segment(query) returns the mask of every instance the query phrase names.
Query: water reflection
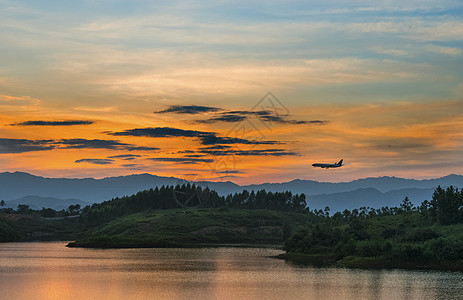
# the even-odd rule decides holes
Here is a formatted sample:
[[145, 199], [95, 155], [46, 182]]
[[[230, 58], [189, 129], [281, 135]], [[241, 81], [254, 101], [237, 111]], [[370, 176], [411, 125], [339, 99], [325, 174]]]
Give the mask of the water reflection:
[[460, 299], [463, 295], [463, 273], [453, 272], [386, 270], [353, 270], [337, 268], [323, 268], [299, 267], [268, 257], [281, 253], [281, 250], [249, 248], [160, 249], [132, 249], [104, 250], [69, 248], [64, 247], [64, 243], [14, 243], [0, 245], [0, 289], [3, 299], [268, 299]]

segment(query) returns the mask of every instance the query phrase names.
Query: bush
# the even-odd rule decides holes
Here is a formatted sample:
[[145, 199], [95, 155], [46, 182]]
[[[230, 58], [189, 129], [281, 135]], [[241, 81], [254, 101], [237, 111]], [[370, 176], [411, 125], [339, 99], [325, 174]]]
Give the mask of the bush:
[[425, 244], [431, 254], [432, 254], [433, 258], [439, 261], [446, 260], [450, 260], [463, 259], [463, 241], [459, 240], [455, 240], [447, 238], [441, 238], [437, 239], [431, 240]]
[[439, 236], [433, 229], [428, 227], [423, 227], [425, 228], [419, 227], [421, 228], [414, 228], [407, 232], [406, 233], [403, 240], [406, 241], [414, 242], [419, 241], [426, 241], [435, 238]]

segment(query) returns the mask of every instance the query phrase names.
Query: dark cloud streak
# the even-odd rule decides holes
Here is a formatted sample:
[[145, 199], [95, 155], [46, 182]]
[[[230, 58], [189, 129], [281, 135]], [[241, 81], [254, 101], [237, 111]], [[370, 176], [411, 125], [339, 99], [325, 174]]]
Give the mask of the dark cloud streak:
[[313, 125], [324, 125], [328, 123], [328, 121], [320, 120], [303, 121], [295, 120], [287, 120], [279, 116], [271, 115], [267, 115], [269, 116], [260, 116], [260, 118], [264, 121], [269, 122], [273, 122], [283, 124], [287, 124], [298, 125], [302, 124]]
[[75, 161], [75, 163], [87, 163], [99, 165], [104, 165], [113, 164], [111, 163], [115, 160], [109, 159], [100, 159], [87, 158], [83, 159], [80, 159]]
[[196, 138], [200, 140], [203, 145], [230, 144], [248, 144], [259, 145], [278, 144], [282, 144], [281, 142], [273, 141], [258, 141], [238, 138], [224, 137], [218, 137], [216, 132], [211, 132], [191, 130], [186, 130], [168, 127], [158, 127], [154, 128], [137, 128], [133, 129], [125, 130], [121, 132], [106, 132], [107, 134], [115, 136], [124, 136], [147, 137], [160, 138], [169, 137], [187, 137]]
[[160, 138], [167, 137], [199, 137], [207, 135], [216, 135], [212, 132], [207, 132], [192, 130], [186, 130], [168, 127], [159, 127], [153, 128], [147, 127], [149, 128], [137, 128], [133, 129], [125, 130], [121, 132], [108, 132], [108, 134], [115, 136], [124, 136], [147, 137]]
[[38, 140], [16, 139], [0, 138], [0, 153], [21, 153], [35, 151], [46, 151], [55, 149], [55, 146], [50, 143], [54, 140]]
[[133, 151], [137, 150], [139, 151], [160, 150], [159, 148], [151, 147], [136, 146], [115, 140], [105, 140], [95, 139], [91, 140], [78, 138], [74, 139], [50, 140], [38, 140], [18, 139], [0, 138], [0, 153], [21, 153], [35, 151], [47, 151], [57, 149], [97, 149], [120, 150]]
[[141, 165], [137, 164], [123, 164], [122, 166], [126, 168], [128, 168], [132, 169], [136, 167], [138, 167]]
[[198, 123], [213, 124], [211, 123], [222, 122], [235, 123], [243, 121], [246, 119], [246, 116], [242, 116], [230, 114], [226, 114], [218, 117], [214, 117], [209, 119], [203, 120], [197, 120], [194, 122]]
[[160, 148], [154, 147], [137, 146], [129, 146], [124, 150], [131, 151], [155, 151], [160, 150]]
[[239, 138], [223, 137], [219, 137], [215, 135], [208, 135], [200, 137], [202, 145], [230, 144], [242, 144], [261, 145], [265, 145], [282, 144], [282, 142], [274, 141], [259, 141], [243, 139]]
[[63, 146], [64, 149], [111, 149], [115, 150], [120, 149], [125, 149], [129, 144], [124, 143], [114, 140], [108, 140], [92, 139], [94, 140], [82, 139], [77, 138], [75, 139], [65, 139], [59, 140], [56, 144]]
[[160, 157], [156, 158], [149, 158], [150, 160], [162, 162], [172, 162], [184, 164], [190, 164], [207, 163], [211, 163], [215, 161], [212, 159], [189, 158], [185, 157], [181, 158], [174, 157], [176, 158], [168, 157]]
[[55, 121], [44, 121], [36, 120], [34, 121], [28, 121], [20, 123], [14, 124], [10, 124], [13, 126], [66, 126], [85, 125], [90, 125], [94, 123], [93, 121], [79, 120], [75, 120]]
[[127, 154], [122, 154], [124, 155], [120, 155], [108, 156], [108, 158], [116, 158], [120, 159], [135, 158], [142, 157], [141, 155]]
[[243, 174], [244, 172], [237, 170], [225, 170], [223, 171], [215, 171], [215, 173], [222, 174]]
[[298, 152], [287, 151], [283, 149], [255, 149], [251, 150], [199, 150], [198, 153], [208, 154], [214, 156], [226, 156], [230, 155], [245, 156], [300, 156]]
[[211, 112], [221, 111], [221, 109], [219, 108], [205, 106], [191, 105], [183, 106], [177, 105], [173, 105], [168, 108], [164, 110], [155, 112], [153, 113], [167, 113], [188, 114], [199, 114]]
[[233, 111], [223, 112], [217, 115], [217, 114], [208, 119], [196, 120], [195, 123], [201, 123], [210, 124], [219, 122], [234, 123], [238, 123], [243, 121], [247, 119], [251, 116], [253, 116], [264, 122], [273, 122], [281, 124], [285, 124], [298, 125], [302, 124], [313, 125], [325, 125], [329, 121], [315, 120], [308, 121], [296, 120], [289, 120], [282, 116], [268, 110], [262, 110], [258, 111]]

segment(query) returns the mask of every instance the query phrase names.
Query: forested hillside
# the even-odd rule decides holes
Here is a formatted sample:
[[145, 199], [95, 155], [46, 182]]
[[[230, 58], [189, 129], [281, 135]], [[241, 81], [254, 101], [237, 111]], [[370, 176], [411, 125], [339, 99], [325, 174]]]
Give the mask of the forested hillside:
[[223, 207], [243, 209], [263, 209], [278, 210], [296, 212], [303, 212], [306, 207], [305, 194], [294, 195], [290, 192], [269, 192], [262, 190], [256, 192], [247, 190], [237, 193], [225, 196], [219, 196], [217, 192], [209, 189], [194, 185], [185, 184], [174, 186], [163, 186], [160, 188], [145, 190], [133, 195], [114, 199], [90, 206], [85, 207], [81, 214], [81, 222], [87, 226], [92, 226], [104, 223], [126, 214], [134, 213], [146, 210], [161, 210], [183, 208], [181, 209], [196, 208], [218, 208]]
[[360, 209], [348, 210], [330, 216], [319, 210], [317, 214], [323, 218], [322, 222], [310, 224], [285, 241], [285, 248], [288, 253], [285, 257], [305, 261], [322, 260], [336, 262], [350, 266], [385, 267], [417, 267], [463, 269], [463, 191], [450, 187], [446, 189], [439, 187], [434, 192], [432, 201], [424, 201], [420, 206], [416, 207], [406, 198], [400, 207], [396, 208], [369, 209], [364, 207]]

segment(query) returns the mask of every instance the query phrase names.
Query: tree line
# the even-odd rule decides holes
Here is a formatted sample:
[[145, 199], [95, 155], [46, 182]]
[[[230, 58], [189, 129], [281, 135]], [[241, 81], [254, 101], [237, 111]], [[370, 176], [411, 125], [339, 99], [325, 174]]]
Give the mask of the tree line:
[[267, 209], [299, 212], [303, 212], [306, 207], [305, 194], [293, 194], [289, 191], [285, 192], [268, 192], [264, 190], [254, 191], [250, 192], [246, 190], [225, 196], [220, 196], [216, 191], [193, 184], [188, 183], [182, 185], [157, 187], [153, 189], [145, 190], [131, 196], [117, 197], [104, 202], [85, 207], [82, 211], [80, 219], [83, 224], [90, 226], [97, 225], [111, 220], [123, 215], [150, 209], [154, 210], [159, 209], [218, 208], [222, 207], [250, 209]]
[[0, 212], [7, 214], [23, 214], [32, 215], [38, 217], [46, 218], [63, 217], [74, 216], [79, 214], [81, 210], [81, 204], [76, 204], [70, 205], [67, 209], [56, 210], [52, 208], [48, 208], [42, 207], [42, 209], [32, 209], [29, 205], [23, 204], [18, 204], [16, 209], [10, 208], [4, 208], [5, 204], [2, 205], [0, 200]]
[[330, 216], [328, 207], [323, 210], [314, 210], [313, 212], [320, 217], [319, 221], [286, 235], [285, 248], [288, 252], [311, 254], [330, 254], [337, 260], [350, 256], [371, 257], [384, 257], [390, 260], [397, 260], [415, 262], [444, 261], [463, 259], [463, 241], [461, 231], [448, 229], [463, 222], [463, 191], [451, 186], [445, 189], [439, 186], [435, 189], [431, 201], [425, 200], [418, 206], [414, 206], [406, 197], [399, 207], [384, 207], [377, 209], [366, 207], [336, 213]]

